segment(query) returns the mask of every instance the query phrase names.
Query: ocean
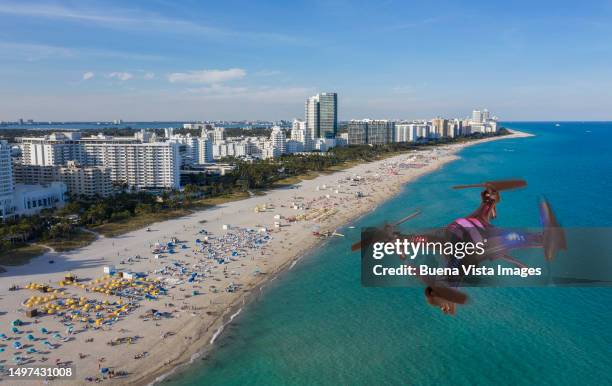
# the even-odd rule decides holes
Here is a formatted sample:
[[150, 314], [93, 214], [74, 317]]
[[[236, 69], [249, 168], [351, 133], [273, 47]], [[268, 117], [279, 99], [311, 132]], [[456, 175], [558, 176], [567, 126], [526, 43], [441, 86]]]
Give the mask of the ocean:
[[497, 141], [467, 148], [460, 153], [461, 159], [404, 187], [401, 193], [351, 225], [357, 228], [340, 230], [346, 237], [332, 239], [268, 285], [259, 299], [247, 305], [216, 341], [212, 353], [162, 382], [171, 385], [327, 385], [348, 384], [455, 385], [612, 384], [612, 288], [469, 288], [471, 303], [460, 308], [456, 317], [450, 317], [427, 305], [420, 288], [363, 288], [360, 283], [360, 255], [350, 252], [350, 244], [359, 238], [359, 227], [379, 225], [400, 218], [419, 207], [423, 214], [410, 222], [410, 226], [440, 226], [472, 211], [478, 205], [478, 190], [450, 190], [451, 185], [506, 178], [525, 178], [528, 188], [503, 194], [495, 224], [501, 226], [539, 226], [537, 202], [540, 197], [547, 197], [563, 226], [612, 227], [612, 122], [540, 122], [505, 122], [504, 126], [534, 133], [536, 137]]

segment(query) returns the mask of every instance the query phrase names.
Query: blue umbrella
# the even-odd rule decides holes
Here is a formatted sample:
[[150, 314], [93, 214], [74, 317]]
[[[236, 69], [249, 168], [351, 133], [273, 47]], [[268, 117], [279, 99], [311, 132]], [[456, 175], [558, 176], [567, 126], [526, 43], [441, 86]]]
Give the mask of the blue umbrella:
[[37, 351], [35, 348], [31, 347], [27, 349], [27, 352], [30, 353], [36, 353]]
[[48, 330], [46, 328], [42, 327], [41, 326], [40, 331], [41, 333], [46, 334], [48, 333]]
[[15, 333], [19, 333], [19, 329], [16, 327], [12, 327], [12, 332]]
[[27, 337], [27, 339], [31, 341], [35, 340], [35, 338], [32, 334], [28, 334]]
[[13, 348], [17, 349], [21, 349], [22, 348], [22, 344], [18, 341], [14, 341], [16, 342], [13, 342]]
[[5, 351], [5, 349], [4, 348], [0, 348], [0, 353]]
[[8, 340], [8, 338], [6, 334], [2, 333], [1, 335], [0, 333], [0, 339], [4, 340]]

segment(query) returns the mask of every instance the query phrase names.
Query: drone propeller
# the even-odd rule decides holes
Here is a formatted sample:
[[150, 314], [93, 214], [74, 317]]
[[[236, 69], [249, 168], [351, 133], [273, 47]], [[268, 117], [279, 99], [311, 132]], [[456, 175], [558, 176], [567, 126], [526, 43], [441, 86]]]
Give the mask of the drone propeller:
[[351, 251], [356, 251], [361, 249], [363, 245], [368, 246], [372, 244], [376, 241], [388, 239], [392, 237], [395, 233], [395, 228], [401, 224], [419, 215], [421, 212], [420, 210], [416, 210], [416, 211], [407, 216], [392, 224], [387, 224], [379, 228], [372, 232], [371, 237], [367, 240], [361, 240], [355, 243], [351, 247]]
[[453, 186], [453, 189], [478, 188], [477, 187], [491, 188], [494, 190], [499, 191], [515, 189], [527, 186], [526, 180], [518, 179], [520, 180], [504, 180], [490, 181], [482, 183], [476, 184], [461, 185]]
[[403, 223], [419, 215], [421, 212], [418, 208], [416, 211], [398, 221], [393, 224], [393, 226], [398, 226]]

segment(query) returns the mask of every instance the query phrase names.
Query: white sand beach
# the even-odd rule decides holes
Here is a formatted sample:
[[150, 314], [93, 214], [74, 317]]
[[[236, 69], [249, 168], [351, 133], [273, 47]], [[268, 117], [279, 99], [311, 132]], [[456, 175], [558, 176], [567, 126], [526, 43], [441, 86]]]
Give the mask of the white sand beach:
[[[488, 141], [530, 136], [524, 133], [514, 131], [511, 135], [411, 152], [303, 181], [292, 187], [273, 190], [262, 195], [221, 205], [112, 238], [100, 238], [87, 247], [64, 253], [50, 252], [23, 266], [9, 267], [0, 277], [0, 366], [21, 364], [55, 366], [58, 361], [75, 367], [76, 376], [69, 380], [49, 380], [51, 384], [88, 384], [98, 378], [109, 384], [149, 384], [178, 365], [188, 363], [195, 353], [212, 348], [219, 329], [265, 283], [323, 241], [323, 234], [332, 233], [396, 194], [404, 184], [458, 158], [455, 153], [465, 147]], [[116, 271], [142, 274], [143, 278], [108, 277], [103, 271], [104, 266], [114, 266]], [[33, 319], [24, 314], [31, 306], [46, 314]], [[48, 292], [26, 288], [30, 283], [49, 286]], [[102, 367], [115, 372], [113, 379], [103, 379]], [[64, 278], [69, 272], [77, 277], [77, 284], [65, 282]], [[43, 381], [24, 381], [20, 384], [41, 384]], [[19, 286], [17, 291], [9, 291], [10, 286]], [[0, 376], [5, 381], [12, 383], [6, 376]]]

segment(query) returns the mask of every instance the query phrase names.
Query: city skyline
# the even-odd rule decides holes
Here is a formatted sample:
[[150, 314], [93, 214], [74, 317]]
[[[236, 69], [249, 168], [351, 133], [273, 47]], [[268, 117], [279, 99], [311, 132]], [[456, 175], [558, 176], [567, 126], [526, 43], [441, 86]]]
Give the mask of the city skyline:
[[518, 13], [516, 4], [494, 5], [483, 2], [464, 4], [450, 2], [434, 5], [388, 1], [380, 4], [357, 4], [344, 1], [297, 3], [282, 8], [272, 4], [214, 4], [147, 2], [120, 3], [47, 1], [23, 2], [7, 1], [0, 5], [0, 21], [4, 27], [0, 35], [2, 87], [0, 94], [0, 120], [107, 121], [117, 119], [136, 121], [279, 119], [303, 118], [306, 97], [328, 91], [339, 93], [338, 120], [370, 117], [391, 119], [462, 116], [476, 106], [486, 106], [506, 120], [612, 120], [612, 79], [609, 74], [612, 4], [603, 1], [584, 4], [579, 8], [561, 4], [529, 3], [530, 16]]

